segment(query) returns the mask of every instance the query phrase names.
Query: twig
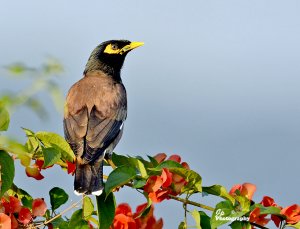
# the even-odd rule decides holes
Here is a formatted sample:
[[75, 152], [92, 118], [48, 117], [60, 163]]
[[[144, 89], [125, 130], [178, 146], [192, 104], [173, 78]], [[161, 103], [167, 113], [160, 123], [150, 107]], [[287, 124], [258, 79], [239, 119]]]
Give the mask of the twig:
[[213, 210], [215, 209], [209, 206], [205, 205], [192, 201], [185, 199], [175, 196], [169, 194], [168, 196], [172, 199], [179, 201], [185, 204], [188, 204], [198, 207], [211, 211], [215, 211]]
[[270, 229], [268, 228], [255, 223], [251, 222], [250, 223], [250, 224], [256, 227], [263, 229]]
[[77, 205], [81, 202], [82, 202], [85, 197], [84, 195], [84, 197], [75, 203], [71, 205], [60, 213], [52, 218], [43, 222], [43, 224], [36, 227], [40, 227], [48, 224], [54, 220], [60, 217], [67, 212], [72, 209], [76, 207], [77, 207]]

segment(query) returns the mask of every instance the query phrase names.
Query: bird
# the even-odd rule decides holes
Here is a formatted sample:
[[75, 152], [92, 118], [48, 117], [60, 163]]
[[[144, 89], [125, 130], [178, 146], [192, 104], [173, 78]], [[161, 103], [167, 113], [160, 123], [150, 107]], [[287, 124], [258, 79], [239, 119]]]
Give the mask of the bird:
[[121, 78], [121, 70], [126, 56], [130, 51], [143, 45], [143, 42], [133, 42], [126, 40], [110, 40], [102, 43], [93, 50], [86, 64], [82, 79], [73, 84], [68, 92], [65, 103], [63, 124], [65, 139], [69, 144], [75, 155], [75, 159], [76, 167], [74, 179], [74, 192], [78, 195], [101, 195], [104, 189], [103, 176], [103, 161], [105, 157], [111, 155], [122, 136], [124, 124], [127, 116], [127, 99], [126, 90]]

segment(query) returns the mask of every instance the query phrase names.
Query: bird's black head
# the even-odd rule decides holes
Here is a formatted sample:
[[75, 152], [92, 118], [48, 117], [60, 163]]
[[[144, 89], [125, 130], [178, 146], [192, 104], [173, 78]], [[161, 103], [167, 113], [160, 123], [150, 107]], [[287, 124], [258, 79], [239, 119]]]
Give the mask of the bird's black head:
[[100, 70], [113, 77], [120, 80], [120, 71], [123, 65], [126, 56], [128, 52], [144, 44], [143, 42], [131, 42], [127, 40], [111, 40], [102, 43], [95, 48], [91, 54], [85, 68], [84, 74], [90, 71]]

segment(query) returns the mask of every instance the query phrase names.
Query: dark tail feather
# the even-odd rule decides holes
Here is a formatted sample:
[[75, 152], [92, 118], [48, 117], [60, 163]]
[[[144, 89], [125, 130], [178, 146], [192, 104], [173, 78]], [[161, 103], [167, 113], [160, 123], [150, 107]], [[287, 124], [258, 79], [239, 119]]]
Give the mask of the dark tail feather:
[[76, 167], [74, 185], [74, 189], [77, 194], [90, 194], [99, 195], [102, 193], [103, 187], [103, 160], [92, 165], [88, 164], [81, 164], [77, 163]]

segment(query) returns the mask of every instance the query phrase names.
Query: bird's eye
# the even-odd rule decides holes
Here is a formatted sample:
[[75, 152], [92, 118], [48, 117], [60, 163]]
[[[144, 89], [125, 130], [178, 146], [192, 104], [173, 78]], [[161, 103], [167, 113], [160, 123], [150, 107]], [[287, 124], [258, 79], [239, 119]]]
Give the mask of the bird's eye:
[[117, 50], [118, 49], [118, 45], [116, 44], [111, 44], [111, 49], [113, 50]]

